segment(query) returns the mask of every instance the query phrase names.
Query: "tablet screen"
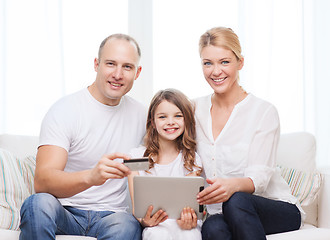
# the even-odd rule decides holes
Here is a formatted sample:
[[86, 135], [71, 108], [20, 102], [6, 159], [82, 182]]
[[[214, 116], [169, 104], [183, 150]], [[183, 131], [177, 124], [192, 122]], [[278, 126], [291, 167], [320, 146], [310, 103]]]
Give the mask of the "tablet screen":
[[201, 177], [169, 177], [147, 176], [136, 176], [133, 178], [134, 194], [134, 200], [135, 216], [138, 218], [143, 218], [147, 210], [150, 205], [154, 205], [153, 214], [160, 209], [164, 210], [168, 214], [169, 218], [175, 219], [179, 219], [181, 211], [185, 207], [190, 207], [194, 209], [199, 219], [201, 219], [203, 214], [203, 206], [200, 206], [197, 201], [197, 194], [204, 188], [204, 179]]

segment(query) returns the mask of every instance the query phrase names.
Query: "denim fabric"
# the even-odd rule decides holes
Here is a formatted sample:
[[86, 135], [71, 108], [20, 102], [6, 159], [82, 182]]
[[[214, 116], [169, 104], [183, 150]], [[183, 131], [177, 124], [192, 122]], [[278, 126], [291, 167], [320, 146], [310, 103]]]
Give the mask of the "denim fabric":
[[141, 228], [139, 222], [130, 214], [122, 212], [102, 211], [90, 211], [82, 210], [71, 207], [63, 207], [59, 201], [52, 195], [45, 193], [39, 193], [31, 196], [23, 203], [21, 210], [21, 221], [20, 230], [21, 228], [20, 240], [42, 240], [55, 239], [55, 235], [77, 235], [95, 237], [99, 240], [141, 240]]
[[250, 194], [238, 192], [233, 195], [228, 201], [223, 204], [223, 214], [218, 214], [212, 215], [206, 219], [202, 227], [202, 239], [213, 240], [217, 239], [226, 240], [266, 240], [266, 235], [296, 230], [300, 228], [301, 222], [301, 217], [300, 212], [296, 205], [281, 201], [272, 200], [258, 196]]

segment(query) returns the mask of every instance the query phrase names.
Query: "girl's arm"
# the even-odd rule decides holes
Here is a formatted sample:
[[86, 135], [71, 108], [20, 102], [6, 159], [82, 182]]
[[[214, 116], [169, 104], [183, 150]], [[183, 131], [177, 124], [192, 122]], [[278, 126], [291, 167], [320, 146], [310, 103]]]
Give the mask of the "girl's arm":
[[[168, 218], [167, 214], [163, 210], [159, 210], [155, 213], [152, 215], [153, 206], [149, 206], [149, 207], [144, 218], [137, 218], [137, 219], [141, 224], [144, 227], [150, 227], [155, 226], [164, 221]], [[134, 191], [133, 180], [134, 176], [136, 176], [140, 174], [136, 171], [132, 171], [130, 175], [128, 175], [128, 182], [131, 200], [132, 202], [132, 208], [133, 216], [135, 211], [134, 200]]]
[[138, 171], [132, 171], [130, 175], [128, 175], [128, 183], [129, 189], [132, 205], [132, 210], [134, 216], [134, 193], [133, 180], [134, 176], [135, 176], [139, 175]]

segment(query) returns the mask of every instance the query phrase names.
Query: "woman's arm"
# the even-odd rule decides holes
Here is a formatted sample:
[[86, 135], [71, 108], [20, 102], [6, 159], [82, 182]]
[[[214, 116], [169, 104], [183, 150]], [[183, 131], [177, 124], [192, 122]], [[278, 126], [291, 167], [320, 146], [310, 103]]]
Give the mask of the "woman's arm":
[[198, 194], [198, 200], [200, 204], [208, 204], [224, 202], [228, 200], [235, 192], [258, 193], [265, 191], [271, 178], [275, 168], [276, 153], [279, 136], [279, 121], [277, 112], [275, 108], [272, 106], [267, 109], [257, 125], [253, 134], [252, 140], [249, 144], [249, 149], [247, 157], [248, 161], [247, 167], [243, 169], [243, 176], [238, 178], [223, 178], [207, 179], [207, 181], [210, 185]]
[[267, 110], [262, 118], [250, 144], [249, 150], [248, 161], [248, 166], [244, 170], [244, 176], [252, 179], [255, 188], [254, 193], [261, 194], [267, 189], [270, 180], [275, 171], [276, 167], [276, 157], [280, 133], [280, 126], [279, 119], [277, 111], [275, 107], [271, 106]]

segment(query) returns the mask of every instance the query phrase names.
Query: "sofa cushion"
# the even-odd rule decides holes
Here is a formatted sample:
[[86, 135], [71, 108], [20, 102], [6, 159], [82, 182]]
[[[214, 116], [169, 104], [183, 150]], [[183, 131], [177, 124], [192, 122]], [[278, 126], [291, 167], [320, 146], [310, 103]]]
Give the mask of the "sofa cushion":
[[[3, 240], [19, 240], [20, 231], [8, 230], [4, 229], [0, 229], [0, 239]], [[84, 236], [63, 235], [56, 235], [56, 240], [96, 240], [96, 238]]]
[[306, 206], [312, 203], [316, 199], [320, 189], [322, 181], [322, 177], [321, 173], [317, 171], [309, 172], [298, 170], [294, 168], [291, 168], [279, 166], [282, 176], [286, 181], [290, 187], [292, 193], [299, 201], [302, 206]]
[[[316, 153], [316, 143], [315, 138], [312, 134], [305, 132], [296, 132], [292, 133], [281, 134], [277, 154], [277, 164], [285, 168], [289, 169], [293, 169], [296, 171], [300, 171], [308, 173], [313, 173], [316, 169], [315, 155]], [[302, 207], [305, 212], [306, 216], [305, 223], [308, 223], [317, 226], [317, 199]], [[294, 185], [292, 189], [294, 194]], [[309, 201], [305, 201], [304, 204], [305, 204]], [[313, 198], [315, 197], [311, 197], [310, 200]]]
[[34, 176], [35, 164], [35, 156], [26, 157], [21, 159], [15, 156], [8, 151], [0, 148], [0, 228], [7, 229], [15, 230], [19, 229], [20, 215], [20, 210], [21, 206], [26, 198], [30, 196], [34, 191], [33, 181]]
[[267, 235], [267, 240], [297, 240], [295, 239], [304, 240], [329, 240], [330, 230], [330, 229], [324, 228], [306, 228], [308, 229], [303, 229], [295, 231], [288, 232], [276, 234]]
[[16, 156], [20, 158], [23, 158], [27, 156], [34, 156], [36, 155], [39, 139], [37, 136], [12, 135], [10, 134], [1, 134], [0, 137], [0, 148], [5, 149], [9, 151]]
[[316, 163], [315, 159], [316, 151], [316, 142], [315, 138], [312, 134], [305, 132], [295, 132], [293, 133], [281, 134], [277, 154], [277, 159], [276, 161], [278, 165], [284, 166], [289, 168], [293, 168], [302, 171], [313, 172], [316, 168]]

